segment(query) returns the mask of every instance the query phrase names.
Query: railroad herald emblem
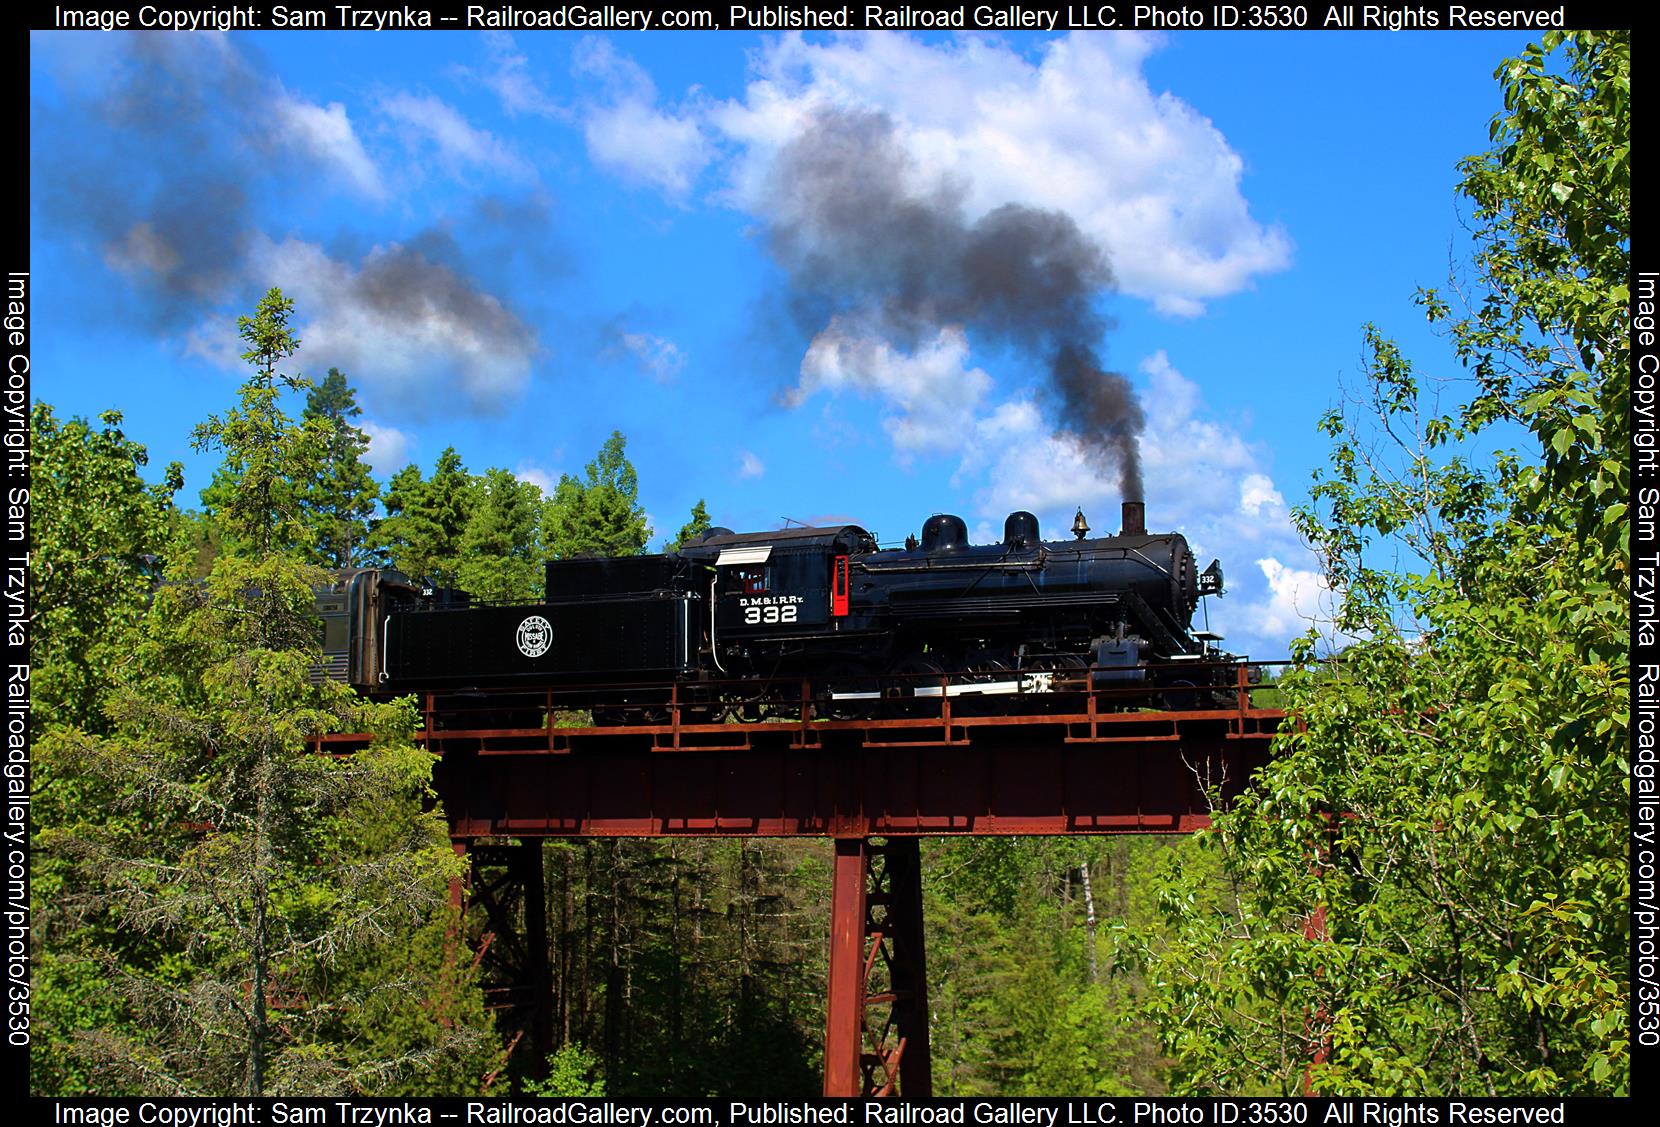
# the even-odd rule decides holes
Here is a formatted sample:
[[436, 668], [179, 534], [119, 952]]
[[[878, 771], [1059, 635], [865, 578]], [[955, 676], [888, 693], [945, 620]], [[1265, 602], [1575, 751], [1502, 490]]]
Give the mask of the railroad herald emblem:
[[516, 639], [519, 650], [527, 657], [534, 658], [542, 656], [550, 648], [552, 640], [552, 628], [547, 619], [539, 615], [532, 615], [521, 621], [516, 633]]

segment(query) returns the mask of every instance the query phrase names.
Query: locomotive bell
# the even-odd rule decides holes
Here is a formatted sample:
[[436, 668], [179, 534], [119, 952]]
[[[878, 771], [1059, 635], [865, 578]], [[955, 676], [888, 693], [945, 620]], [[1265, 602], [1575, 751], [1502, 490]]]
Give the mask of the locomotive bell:
[[1090, 528], [1080, 507], [1077, 512], [1071, 530], [1077, 540], [1083, 540], [1089, 532]]

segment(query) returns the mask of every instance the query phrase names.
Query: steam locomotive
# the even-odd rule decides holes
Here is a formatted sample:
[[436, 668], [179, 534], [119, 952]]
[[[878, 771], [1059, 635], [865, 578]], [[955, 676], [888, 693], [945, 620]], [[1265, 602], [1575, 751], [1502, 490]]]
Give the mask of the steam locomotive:
[[670, 683], [707, 687], [701, 699], [716, 707], [746, 684], [807, 679], [840, 716], [883, 694], [882, 678], [910, 678], [926, 691], [1021, 694], [1046, 692], [1061, 684], [1231, 685], [1218, 635], [1191, 627], [1200, 597], [1223, 592], [1223, 575], [1215, 560], [1202, 573], [1181, 534], [1146, 532], [1142, 503], [1125, 502], [1119, 534], [1094, 539], [1080, 510], [1069, 541], [1044, 541], [1033, 513], [1012, 512], [997, 545], [971, 545], [961, 517], [934, 514], [902, 550], [882, 550], [869, 532], [854, 524], [738, 534], [721, 527], [668, 554], [549, 561], [543, 600], [517, 606], [477, 605], [463, 593], [418, 584], [393, 571], [349, 572], [319, 598], [327, 674], [372, 695], [629, 685], [658, 687], [630, 697], [637, 704]]

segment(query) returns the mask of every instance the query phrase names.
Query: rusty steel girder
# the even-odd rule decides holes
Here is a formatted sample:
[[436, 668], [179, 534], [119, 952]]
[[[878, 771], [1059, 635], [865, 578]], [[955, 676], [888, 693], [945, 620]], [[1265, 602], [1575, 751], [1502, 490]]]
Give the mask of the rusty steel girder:
[[932, 1095], [921, 889], [920, 849], [916, 838], [892, 838], [880, 843], [862, 838], [837, 838], [833, 873], [827, 1019], [824, 1063], [824, 1094], [828, 1097], [883, 1096], [926, 1098]]
[[780, 745], [738, 750], [662, 753], [618, 743], [572, 751], [496, 753], [453, 743], [435, 766], [435, 782], [455, 837], [780, 836], [1032, 835], [1190, 832], [1208, 825], [1212, 800], [1231, 798], [1267, 756], [1272, 726], [1240, 735], [1221, 722], [1177, 719], [1174, 733], [1069, 743], [1058, 728], [1035, 726], [985, 732], [960, 744], [923, 743], [873, 747], [826, 731], [811, 750]]

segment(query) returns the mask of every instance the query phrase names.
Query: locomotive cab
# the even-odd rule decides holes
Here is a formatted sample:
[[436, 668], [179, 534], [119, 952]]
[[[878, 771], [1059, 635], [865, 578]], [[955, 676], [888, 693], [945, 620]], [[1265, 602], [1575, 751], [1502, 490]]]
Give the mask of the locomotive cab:
[[808, 639], [834, 635], [848, 627], [852, 602], [850, 559], [876, 550], [874, 539], [862, 528], [852, 525], [836, 527], [800, 527], [766, 533], [734, 534], [722, 530], [680, 550], [680, 555], [713, 571], [711, 621], [714, 643], [721, 661], [746, 655], [768, 666], [789, 647]]

